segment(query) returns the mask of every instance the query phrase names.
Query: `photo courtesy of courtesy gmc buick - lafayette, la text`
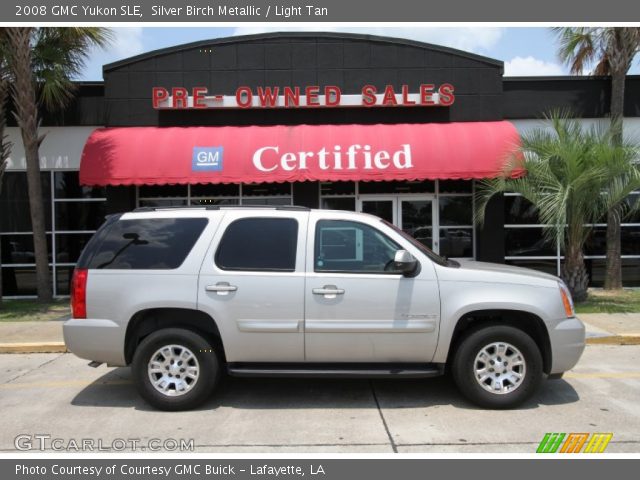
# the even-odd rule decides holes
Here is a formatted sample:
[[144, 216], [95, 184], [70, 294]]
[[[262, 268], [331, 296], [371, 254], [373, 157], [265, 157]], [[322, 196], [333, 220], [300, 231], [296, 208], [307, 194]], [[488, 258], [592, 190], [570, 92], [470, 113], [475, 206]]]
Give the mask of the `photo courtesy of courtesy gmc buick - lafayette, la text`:
[[585, 347], [585, 327], [575, 315], [571, 295], [562, 281], [552, 275], [506, 265], [448, 260], [435, 254], [416, 239], [378, 217], [360, 213], [290, 207], [214, 207], [140, 208], [133, 212], [110, 216], [84, 249], [74, 272], [71, 288], [72, 318], [64, 324], [64, 339], [69, 350], [96, 365], [130, 366], [140, 395], [154, 407], [166, 410], [190, 409], [204, 402], [216, 387], [223, 372], [234, 376], [419, 378], [436, 376], [450, 371], [460, 391], [471, 401], [485, 408], [510, 408], [522, 403], [534, 393], [545, 378], [558, 378], [577, 363]]

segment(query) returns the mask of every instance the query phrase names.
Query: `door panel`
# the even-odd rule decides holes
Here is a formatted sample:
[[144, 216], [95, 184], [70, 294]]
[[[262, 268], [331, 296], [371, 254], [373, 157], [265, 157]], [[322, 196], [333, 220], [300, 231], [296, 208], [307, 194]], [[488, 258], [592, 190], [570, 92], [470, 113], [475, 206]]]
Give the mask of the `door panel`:
[[413, 252], [413, 247], [404, 244], [399, 235], [392, 239], [391, 229], [374, 219], [365, 223], [346, 221], [329, 223], [318, 219], [318, 213], [312, 211], [307, 249], [307, 279], [305, 291], [305, 352], [307, 361], [316, 362], [430, 362], [436, 347], [440, 311], [438, 285], [432, 264], [423, 259], [420, 274], [412, 279], [397, 273], [385, 272], [384, 268], [397, 249], [404, 248]]
[[[308, 212], [269, 212], [273, 219], [293, 219], [297, 222], [296, 245], [280, 238], [284, 229], [276, 225], [273, 232], [266, 232], [264, 225], [250, 235], [240, 230], [238, 239], [232, 239], [230, 250], [221, 252], [225, 243], [215, 250], [230, 225], [240, 219], [251, 220], [252, 212], [240, 215], [235, 211], [232, 220], [225, 216], [213, 240], [202, 267], [199, 280], [198, 307], [214, 318], [224, 340], [225, 353], [229, 362], [299, 362], [304, 360], [304, 268]], [[290, 271], [277, 271], [281, 267], [273, 258], [283, 255], [287, 264], [293, 259], [285, 257], [291, 251], [295, 251], [294, 268]], [[237, 270], [237, 258], [254, 263], [259, 266], [253, 270]], [[265, 218], [261, 213], [260, 220]]]

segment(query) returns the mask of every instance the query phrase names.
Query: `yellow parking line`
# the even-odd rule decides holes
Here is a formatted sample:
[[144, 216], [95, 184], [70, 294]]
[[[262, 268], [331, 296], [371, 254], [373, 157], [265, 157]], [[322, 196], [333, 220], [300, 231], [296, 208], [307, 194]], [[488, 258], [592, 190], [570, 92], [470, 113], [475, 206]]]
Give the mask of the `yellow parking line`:
[[640, 335], [634, 334], [619, 334], [615, 335], [600, 337], [590, 337], [586, 338], [586, 344], [591, 345], [640, 345]]

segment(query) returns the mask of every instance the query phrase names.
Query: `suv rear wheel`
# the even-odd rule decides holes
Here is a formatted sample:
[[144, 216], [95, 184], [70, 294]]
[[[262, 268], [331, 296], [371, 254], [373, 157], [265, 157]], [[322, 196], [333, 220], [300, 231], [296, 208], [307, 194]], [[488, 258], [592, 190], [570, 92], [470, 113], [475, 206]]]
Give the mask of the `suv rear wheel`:
[[542, 357], [539, 348], [531, 337], [515, 327], [495, 325], [481, 328], [470, 332], [459, 345], [455, 353], [452, 368], [454, 380], [460, 390], [469, 400], [482, 407], [500, 409], [512, 408], [522, 403], [536, 391], [543, 377]]
[[208, 341], [198, 334], [186, 329], [169, 328], [155, 332], [144, 338], [136, 350], [132, 365], [132, 371], [140, 395], [151, 405], [162, 410], [184, 410], [194, 408], [204, 402], [210, 395], [217, 384], [219, 373], [219, 365], [217, 357]]

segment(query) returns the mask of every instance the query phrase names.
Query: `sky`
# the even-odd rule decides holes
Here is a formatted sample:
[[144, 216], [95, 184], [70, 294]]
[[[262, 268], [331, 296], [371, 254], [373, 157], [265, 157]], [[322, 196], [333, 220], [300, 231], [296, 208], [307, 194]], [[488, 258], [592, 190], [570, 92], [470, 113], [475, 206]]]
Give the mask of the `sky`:
[[[449, 27], [417, 27], [413, 26], [401, 27], [356, 27], [324, 25], [315, 24], [310, 26], [298, 27], [248, 27], [244, 26], [227, 28], [213, 27], [125, 27], [113, 28], [114, 39], [108, 49], [92, 51], [79, 80], [102, 80], [102, 65], [153, 50], [195, 41], [230, 36], [275, 31], [342, 31], [404, 38], [451, 47], [505, 61], [505, 76], [540, 76], [565, 75], [569, 73], [567, 68], [557, 59], [554, 33], [547, 27], [477, 27], [473, 26]], [[640, 69], [639, 61], [636, 61], [630, 73], [639, 75]]]

